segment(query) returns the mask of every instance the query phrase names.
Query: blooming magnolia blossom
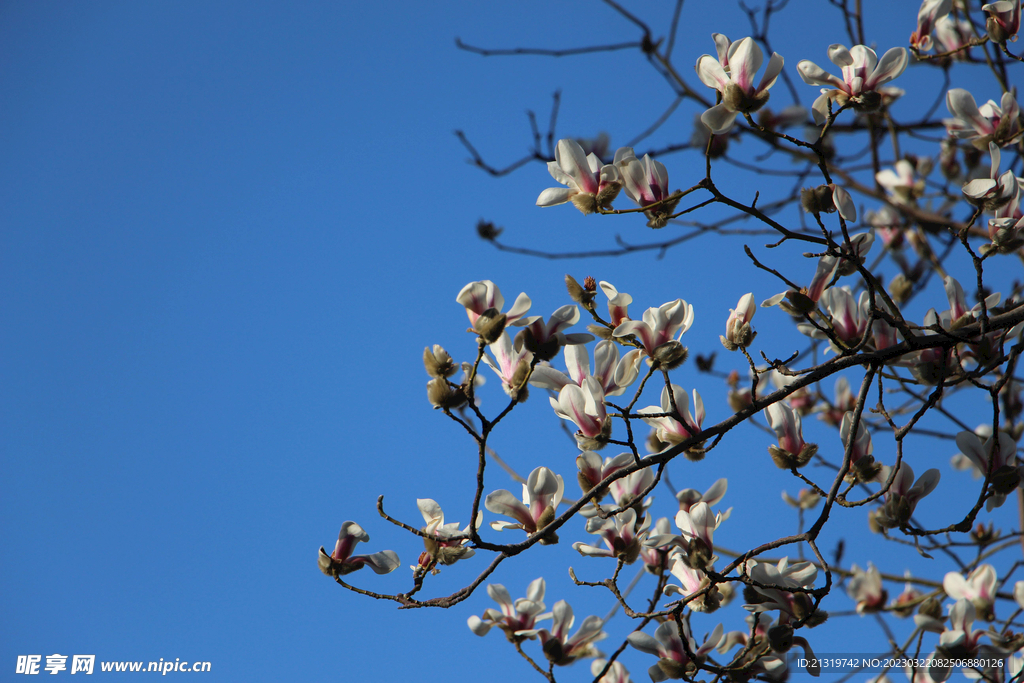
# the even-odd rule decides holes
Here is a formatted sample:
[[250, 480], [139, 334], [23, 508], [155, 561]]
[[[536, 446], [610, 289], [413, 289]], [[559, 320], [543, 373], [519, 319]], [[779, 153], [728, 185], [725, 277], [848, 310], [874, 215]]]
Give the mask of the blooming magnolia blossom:
[[876, 612], [884, 607], [887, 594], [882, 585], [881, 575], [876, 567], [869, 561], [867, 570], [862, 570], [854, 563], [851, 568], [852, 576], [847, 585], [847, 593], [856, 603], [856, 611], [860, 614]]
[[1015, 37], [1019, 31], [1021, 16], [1021, 0], [999, 0], [999, 1], [981, 6], [982, 10], [988, 14], [986, 21], [986, 27], [989, 37], [995, 42], [1001, 44]]
[[[553, 521], [564, 491], [564, 484], [561, 476], [555, 474], [547, 467], [538, 467], [532, 471], [523, 487], [523, 497], [522, 502], [507, 490], [498, 490], [487, 495], [484, 502], [485, 508], [491, 512], [513, 518], [515, 522], [493, 521], [490, 526], [496, 530], [521, 529], [532, 535]], [[558, 538], [551, 534], [540, 542], [555, 543]]]
[[848, 411], [852, 411], [856, 405], [856, 397], [851, 390], [848, 379], [844, 376], [840, 376], [836, 380], [834, 387], [834, 400], [831, 406], [826, 406], [821, 409], [820, 419], [830, 426], [839, 426]]
[[989, 142], [988, 146], [991, 159], [990, 177], [970, 181], [963, 186], [962, 191], [968, 201], [986, 210], [992, 211], [1007, 204], [1017, 197], [1021, 189], [1011, 168], [1000, 175], [999, 171], [1001, 158], [1000, 149], [994, 142]]
[[557, 143], [555, 151], [555, 160], [547, 164], [548, 171], [557, 182], [567, 187], [563, 188], [550, 188], [543, 191], [536, 201], [537, 206], [545, 207], [558, 205], [571, 201], [583, 214], [595, 213], [599, 208], [608, 208], [621, 188], [618, 172], [614, 165], [603, 165], [595, 154], [585, 154], [583, 149], [575, 140], [563, 139]]
[[989, 474], [993, 493], [986, 502], [986, 507], [989, 511], [1002, 505], [1010, 492], [1024, 484], [1024, 467], [1018, 465], [1016, 455], [1017, 446], [1012, 437], [1004, 431], [999, 431], [997, 439], [992, 439], [990, 426], [986, 431], [988, 435], [984, 442], [977, 433], [962, 431], [956, 437], [956, 442], [963, 456], [980, 476]]
[[973, 629], [972, 625], [977, 617], [976, 607], [967, 599], [958, 599], [951, 609], [949, 616], [950, 624], [940, 635], [937, 654], [931, 657], [928, 672], [932, 679], [940, 682], [949, 679], [954, 660], [939, 653], [956, 653], [959, 658], [967, 658], [990, 654], [995, 658], [1001, 658], [1003, 653], [990, 651], [986, 652], [980, 638], [988, 634], [987, 630]]
[[595, 516], [588, 520], [586, 526], [587, 533], [600, 535], [606, 547], [590, 545], [580, 542], [574, 543], [572, 547], [583, 556], [621, 558], [625, 564], [632, 564], [638, 557], [651, 523], [649, 516], [645, 516], [638, 526], [636, 510], [629, 508], [605, 520]]
[[[796, 620], [803, 620], [809, 626], [813, 627], [823, 622], [828, 617], [822, 610], [813, 611], [813, 599], [804, 591], [793, 592], [792, 589], [813, 589], [818, 569], [808, 562], [789, 563], [788, 557], [783, 557], [776, 565], [750, 560], [744, 565], [746, 572], [751, 577], [753, 590], [759, 595], [760, 601], [754, 604], [743, 605], [746, 610], [756, 613], [779, 610], [779, 624], [786, 624]], [[803, 644], [805, 651], [809, 648], [804, 640]]]
[[[697, 662], [703, 662], [707, 654], [718, 645], [722, 637], [723, 627], [719, 623], [705, 642], [699, 648], [691, 634], [687, 620], [681, 620], [678, 625], [675, 621], [666, 621], [657, 628], [653, 637], [640, 631], [630, 633], [627, 639], [630, 645], [644, 653], [659, 656], [659, 662], [648, 669], [648, 673], [652, 681], [656, 683], [672, 678], [677, 679], [693, 671], [695, 662], [688, 653], [692, 653]], [[687, 639], [684, 647], [682, 637]]]
[[[690, 411], [689, 399], [685, 390], [673, 383], [670, 391], [667, 386], [662, 389], [660, 406], [651, 406], [640, 409], [637, 414], [651, 416], [643, 418], [644, 422], [656, 429], [657, 438], [662, 442], [673, 445], [687, 440], [700, 433], [703, 420], [705, 416], [703, 401], [699, 393], [693, 389], [695, 414]], [[673, 409], [673, 399], [675, 404]]]
[[622, 663], [618, 661], [612, 662], [605, 674], [599, 678], [598, 677], [605, 668], [608, 660], [599, 658], [594, 660], [591, 665], [591, 675], [598, 679], [596, 683], [632, 683], [630, 676], [628, 671]]
[[567, 384], [559, 392], [557, 399], [553, 397], [549, 399], [550, 403], [558, 417], [573, 422], [578, 428], [575, 436], [578, 444], [582, 450], [598, 450], [604, 447], [611, 432], [611, 422], [608, 418], [604, 402], [605, 396], [599, 380], [592, 376], [585, 378], [582, 386]]
[[501, 609], [487, 608], [482, 617], [470, 616], [468, 620], [468, 626], [473, 633], [479, 636], [485, 636], [493, 626], [505, 632], [507, 638], [513, 643], [525, 639], [536, 639], [535, 622], [552, 617], [550, 613], [542, 614], [545, 608], [543, 601], [546, 587], [545, 580], [541, 577], [530, 583], [525, 598], [517, 599], [514, 603], [505, 587], [500, 584], [490, 584], [487, 588], [488, 595], [497, 602]]
[[827, 253], [819, 258], [814, 276], [808, 286], [799, 290], [789, 290], [778, 294], [762, 302], [760, 307], [771, 307], [777, 305], [792, 316], [801, 317], [814, 310], [816, 305], [825, 289], [830, 285], [835, 277], [840, 265], [840, 259]]
[[641, 350], [633, 349], [620, 359], [618, 344], [609, 340], [603, 340], [595, 345], [595, 367], [591, 373], [589, 353], [583, 344], [565, 345], [564, 356], [568, 374], [563, 373], [548, 365], [538, 365], [531, 376], [530, 383], [537, 387], [559, 391], [568, 384], [582, 386], [587, 377], [595, 376], [601, 384], [605, 396], [621, 395], [637, 379], [641, 357]]
[[[463, 287], [457, 296], [456, 301], [465, 307], [471, 324], [475, 326], [480, 315], [491, 309], [500, 311], [504, 304], [504, 299], [498, 287], [491, 280], [485, 280], [470, 283]], [[519, 293], [512, 307], [505, 313], [506, 323], [512, 324], [524, 315], [529, 309], [531, 305], [531, 299], [524, 293]]]
[[851, 410], [844, 415], [840, 427], [840, 436], [842, 443], [850, 449], [850, 478], [862, 482], [872, 481], [876, 480], [880, 471], [880, 466], [876, 464], [872, 455], [873, 447], [870, 433], [867, 428], [863, 419], [859, 421], [856, 435], [851, 442], [854, 414]]
[[387, 574], [396, 569], [401, 563], [395, 551], [387, 550], [367, 555], [353, 555], [352, 552], [358, 543], [369, 541], [370, 537], [356, 522], [346, 521], [342, 525], [334, 551], [329, 556], [323, 547], [320, 548], [318, 562], [319, 567], [324, 574], [334, 577], [348, 574], [358, 570], [367, 565], [377, 574]]
[[603, 620], [596, 616], [588, 616], [574, 635], [568, 636], [574, 622], [573, 608], [563, 599], [554, 605], [552, 613], [552, 628], [523, 633], [540, 637], [544, 654], [549, 661], [556, 665], [563, 666], [585, 657], [597, 657], [600, 653], [592, 644], [607, 637], [606, 633], [602, 630]]
[[633, 453], [625, 452], [613, 457], [605, 458], [603, 462], [598, 454], [589, 450], [585, 450], [577, 457], [576, 462], [578, 470], [578, 482], [584, 493], [588, 493], [604, 479], [634, 462]]
[[780, 469], [788, 469], [800, 467], [806, 464], [817, 451], [817, 445], [805, 442], [803, 438], [800, 414], [788, 405], [780, 401], [772, 404], [764, 409], [764, 414], [771, 428], [776, 434], [778, 441], [778, 446], [769, 446], [768, 449], [773, 461]]
[[919, 10], [917, 20], [917, 30], [910, 36], [910, 45], [923, 52], [930, 50], [932, 46], [931, 34], [935, 26], [937, 20], [948, 15], [952, 7], [952, 0], [924, 0]]
[[624, 321], [629, 319], [627, 308], [632, 301], [631, 295], [619, 292], [614, 285], [606, 281], [602, 281], [598, 284], [608, 299], [609, 317], [609, 321], [613, 326], [617, 326]]
[[730, 43], [723, 59], [722, 42], [728, 43], [728, 39], [722, 34], [712, 34], [719, 52], [719, 60], [705, 54], [698, 59], [695, 67], [699, 78], [708, 87], [718, 90], [723, 101], [701, 114], [701, 121], [715, 134], [724, 133], [731, 129], [738, 114], [755, 112], [768, 101], [770, 89], [783, 69], [784, 59], [774, 52], [759, 83], [755, 88], [754, 78], [763, 61], [763, 53], [753, 39], [749, 37]]
[[987, 619], [991, 619], [993, 606], [995, 602], [998, 585], [997, 571], [991, 564], [982, 564], [973, 570], [966, 579], [958, 572], [950, 572], [945, 575], [943, 581], [943, 589], [950, 598], [954, 600], [964, 599], [970, 601], [980, 615]]
[[616, 505], [623, 508], [631, 506], [641, 512], [650, 506], [652, 502], [651, 498], [644, 499], [645, 492], [649, 491], [655, 485], [656, 479], [653, 469], [648, 467], [637, 471], [614, 481], [609, 486], [609, 490]]
[[[680, 586], [669, 582], [663, 590], [665, 595], [680, 594], [684, 599], [705, 588], [710, 582], [705, 572], [698, 569], [691, 568], [678, 552], [671, 556], [670, 570], [673, 576], [680, 581]], [[720, 607], [724, 596], [717, 586], [701, 596], [686, 603], [689, 608], [696, 612], [712, 612]]]
[[665, 226], [670, 215], [678, 203], [678, 199], [666, 202], [670, 196], [667, 168], [660, 162], [652, 159], [646, 153], [641, 161], [636, 158], [633, 148], [624, 147], [617, 150], [614, 159], [614, 164], [617, 169], [627, 196], [645, 210], [645, 215], [649, 218], [648, 227], [659, 229]]
[[848, 286], [841, 287], [832, 287], [823, 293], [819, 301], [825, 311], [833, 333], [834, 340], [838, 340], [839, 346], [826, 334], [810, 323], [800, 323], [797, 327], [803, 333], [815, 339], [829, 339], [832, 350], [838, 352], [857, 346], [862, 340], [868, 331], [871, 318], [871, 303], [869, 291], [863, 290], [856, 301]]
[[911, 615], [917, 606], [923, 594], [909, 581], [912, 576], [911, 571], [905, 570], [905, 577], [909, 580], [905, 584], [903, 592], [894, 599], [890, 605], [891, 609], [896, 615], [904, 618]]
[[514, 342], [507, 332], [503, 332], [488, 348], [494, 356], [493, 361], [490, 355], [485, 354], [483, 360], [501, 379], [503, 389], [507, 395], [520, 401], [525, 400], [527, 376], [534, 354], [525, 348], [521, 341]]
[[680, 298], [656, 308], [648, 308], [640, 321], [624, 320], [611, 332], [614, 337], [623, 337], [634, 335], [639, 338], [648, 357], [662, 362], [658, 350], [670, 344], [678, 347], [678, 341], [693, 323], [694, 316], [693, 307]]
[[[691, 488], [680, 490], [676, 495], [681, 510], [689, 511], [696, 504], [703, 502], [710, 506], [719, 502], [727, 492], [728, 482], [726, 478], [721, 478], [717, 480], [702, 494], [696, 490]], [[722, 519], [729, 517], [728, 511]]]
[[963, 60], [968, 58], [967, 48], [974, 37], [972, 24], [968, 21], [961, 19], [955, 19], [951, 16], [945, 16], [935, 22], [934, 37], [939, 46], [937, 50], [943, 52], [956, 52], [954, 58]]
[[1020, 119], [1020, 109], [1012, 91], [1002, 94], [1000, 105], [991, 100], [979, 107], [969, 91], [959, 88], [953, 88], [948, 91], [946, 97], [947, 108], [955, 118], [943, 120], [948, 132], [952, 137], [970, 141], [973, 146], [981, 150], [986, 150], [989, 143], [994, 143], [1000, 148], [1017, 141], [1024, 132]]
[[583, 344], [593, 340], [593, 335], [586, 333], [576, 333], [566, 334], [562, 331], [577, 323], [580, 317], [579, 309], [571, 304], [558, 308], [546, 322], [542, 316], [534, 316], [524, 317], [514, 324], [526, 328], [516, 337], [522, 336], [522, 343], [525, 348], [535, 353], [540, 360], [550, 360], [556, 356], [560, 348], [567, 345]]
[[735, 309], [730, 309], [730, 314], [726, 323], [726, 335], [720, 337], [721, 342], [725, 348], [731, 351], [748, 346], [756, 338], [756, 333], [751, 328], [750, 323], [756, 311], [756, 305], [752, 293], [747, 293], [741, 297]]
[[[467, 546], [469, 539], [451, 540], [452, 536], [467, 534], [471, 528], [468, 526], [460, 532], [458, 523], [445, 524], [443, 511], [436, 501], [429, 499], [417, 499], [417, 505], [426, 523], [422, 530], [427, 536], [423, 539], [427, 550], [421, 555], [418, 565], [412, 568], [427, 567], [434, 561], [443, 565], [450, 565], [462, 559], [468, 559], [474, 555], [475, 551]], [[476, 525], [477, 529], [482, 523], [482, 513], [478, 513]]]
[[749, 614], [746, 619], [749, 628], [744, 631], [731, 631], [725, 634], [716, 649], [723, 655], [738, 645], [741, 649], [730, 666], [742, 667], [751, 674], [760, 674], [772, 681], [786, 680], [787, 664], [785, 657], [775, 653], [762, 654], [748, 645], [767, 642], [769, 629], [772, 627], [773, 619], [766, 613]]
[[830, 74], [809, 60], [801, 60], [796, 67], [804, 82], [810, 85], [833, 86], [821, 89], [821, 94], [812, 105], [812, 111], [816, 123], [820, 125], [828, 119], [828, 104], [830, 100], [841, 106], [851, 103], [855, 109], [862, 111], [874, 111], [882, 102], [882, 96], [879, 91], [880, 87], [899, 76], [905, 69], [910, 59], [905, 48], [891, 48], [879, 60], [873, 50], [861, 44], [849, 49], [840, 44], [832, 44], [828, 50], [830, 60], [842, 69], [843, 79]]
[[924, 193], [925, 181], [915, 176], [916, 166], [908, 160], [900, 159], [894, 165], [893, 169], [884, 169], [875, 174], [876, 182], [888, 192], [891, 199], [895, 204], [910, 204]]
[[883, 528], [893, 528], [906, 525], [914, 511], [918, 502], [933, 491], [937, 485], [941, 476], [939, 470], [933, 468], [926, 471], [915, 482], [913, 468], [903, 461], [893, 477], [893, 467], [883, 466], [879, 478], [887, 483], [892, 475], [892, 482], [885, 496], [885, 501], [882, 507], [878, 509], [873, 519]]

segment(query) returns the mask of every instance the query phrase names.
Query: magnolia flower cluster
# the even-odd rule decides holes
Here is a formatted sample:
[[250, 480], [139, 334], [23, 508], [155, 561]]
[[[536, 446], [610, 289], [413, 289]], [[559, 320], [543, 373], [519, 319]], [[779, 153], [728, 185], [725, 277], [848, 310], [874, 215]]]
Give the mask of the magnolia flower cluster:
[[664, 165], [647, 155], [637, 160], [632, 148], [624, 147], [616, 151], [612, 164], [603, 164], [594, 153], [586, 154], [577, 141], [563, 138], [557, 143], [554, 161], [548, 163], [548, 172], [565, 188], [550, 188], [543, 191], [536, 201], [537, 206], [546, 207], [572, 202], [584, 215], [608, 209], [621, 189], [625, 189], [627, 195], [642, 208], [649, 219], [649, 227], [663, 228], [679, 199], [673, 200], [668, 189], [668, 173]]

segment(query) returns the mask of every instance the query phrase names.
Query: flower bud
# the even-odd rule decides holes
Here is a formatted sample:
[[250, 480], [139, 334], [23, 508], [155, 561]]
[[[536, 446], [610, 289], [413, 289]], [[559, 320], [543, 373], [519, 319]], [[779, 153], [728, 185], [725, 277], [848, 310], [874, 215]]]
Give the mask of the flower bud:
[[458, 369], [451, 357], [440, 345], [435, 344], [432, 349], [428, 347], [424, 349], [423, 361], [427, 374], [436, 378], [445, 378], [450, 376], [455, 373]]
[[804, 293], [791, 290], [786, 292], [785, 297], [789, 304], [788, 308], [784, 303], [780, 302], [780, 306], [792, 315], [798, 316], [812, 312], [816, 309], [816, 302], [811, 299]]
[[684, 363], [688, 356], [688, 349], [676, 340], [671, 340], [659, 346], [654, 350], [652, 359], [657, 366], [662, 369], [669, 370], [673, 369]]
[[[989, 37], [992, 42], [1000, 45], [1005, 44], [1009, 37], [1008, 33], [1002, 24], [993, 16], [989, 16], [986, 20], [986, 30]], [[1020, 0], [1011, 0], [1017, 2]]]
[[713, 561], [712, 551], [704, 541], [695, 536], [690, 538], [687, 544], [687, 550], [686, 554], [683, 558], [687, 566], [693, 569], [704, 571]]
[[667, 658], [661, 658], [657, 663], [657, 667], [667, 678], [676, 679], [683, 679], [690, 672], [696, 669], [695, 664], [688, 661], [685, 665], [675, 660]]
[[941, 603], [934, 598], [928, 598], [919, 605], [918, 610], [918, 614], [940, 621], [943, 619]]
[[1008, 494], [1020, 485], [1021, 479], [1019, 470], [1015, 467], [1008, 465], [1003, 465], [994, 471], [991, 478], [991, 485], [996, 493], [1005, 495]]
[[895, 303], [904, 303], [909, 297], [913, 288], [913, 282], [907, 278], [904, 274], [900, 273], [893, 278], [889, 285], [889, 291], [892, 298]]
[[836, 208], [833, 198], [833, 189], [828, 185], [821, 185], [814, 188], [805, 188], [801, 189], [800, 197], [801, 205], [806, 212], [814, 214], [835, 212]]
[[579, 303], [589, 310], [593, 307], [594, 298], [596, 293], [593, 289], [588, 290], [581, 286], [570, 274], [565, 274], [565, 281], [568, 293], [570, 297], [574, 302]]
[[971, 532], [970, 536], [973, 541], [982, 546], [990, 544], [1000, 536], [999, 532], [994, 529], [994, 525], [990, 522], [987, 528], [984, 524], [979, 522], [975, 528]]
[[448, 409], [456, 408], [466, 401], [466, 397], [461, 388], [453, 389], [445, 379], [438, 377], [429, 381], [427, 385], [428, 393], [428, 400], [435, 408]]
[[854, 110], [862, 112], [872, 112], [878, 109], [882, 102], [882, 96], [878, 91], [864, 91], [852, 99]]
[[788, 624], [777, 624], [768, 629], [767, 635], [770, 647], [774, 652], [783, 653], [788, 652], [791, 648], [793, 644], [794, 631], [793, 627]]

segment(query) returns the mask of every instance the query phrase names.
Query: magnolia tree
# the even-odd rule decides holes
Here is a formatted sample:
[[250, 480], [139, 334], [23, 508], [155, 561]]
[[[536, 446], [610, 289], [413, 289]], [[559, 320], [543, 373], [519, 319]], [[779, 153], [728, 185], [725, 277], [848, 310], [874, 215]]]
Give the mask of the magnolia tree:
[[[567, 221], [637, 221], [642, 214], [661, 252], [698, 234], [719, 236], [740, 222], [769, 243], [720, 242], [714, 252], [740, 283], [744, 273], [768, 273], [777, 284], [769, 291], [745, 293], [729, 311], [704, 307], [699, 289], [665, 302], [589, 277], [565, 276], [565, 306], [540, 316], [524, 292], [509, 303], [492, 280], [470, 282], [452, 297], [467, 313], [470, 336], [460, 329], [424, 350], [428, 402], [476, 455], [476, 490], [452, 524], [434, 499], [417, 500], [424, 522], [396, 519], [383, 508], [349, 512], [362, 523], [376, 516], [409, 532], [401, 555], [414, 558], [407, 591], [389, 595], [374, 588], [374, 577], [403, 567], [392, 549], [357, 555], [356, 544], [370, 538], [358, 522], [344, 521], [334, 550], [320, 549], [319, 568], [347, 590], [407, 607], [451, 608], [482, 590], [497, 604], [468, 618], [467, 639], [499, 632], [540, 678], [622, 682], [630, 680], [783, 680], [795, 672], [856, 672], [869, 663], [814, 656], [816, 644], [847, 622], [831, 616], [849, 608], [885, 636], [871, 675], [939, 682], [958, 675], [998, 682], [1021, 676], [1024, 580], [1015, 581], [1024, 550], [1022, 476], [1017, 443], [1024, 432], [1018, 362], [1024, 348], [1022, 286], [1022, 119], [1012, 84], [1023, 60], [1014, 49], [1021, 13], [1020, 1], [933, 0], [891, 14], [910, 44], [874, 47], [858, 2], [831, 0], [839, 42], [811, 54], [781, 54], [770, 49], [768, 26], [785, 2], [748, 11], [752, 36], [708, 35], [705, 55], [685, 54], [675, 43], [684, 8], [680, 0], [660, 31], [611, 0], [605, 0], [639, 36], [633, 43], [587, 47], [584, 51], [639, 49], [683, 104], [699, 114], [690, 140], [640, 155], [632, 146], [609, 150], [606, 137], [587, 140], [544, 138], [536, 128], [534, 152], [506, 169], [494, 168], [462, 137], [477, 166], [497, 176], [523, 166], [537, 185], [536, 211], [563, 212]], [[727, 498], [729, 469], [706, 491], [672, 488], [668, 474], [685, 479], [688, 465], [734, 446], [758, 452], [740, 476], [758, 478], [777, 467], [802, 490], [783, 499], [800, 512], [790, 535], [762, 537], [749, 548], [720, 546], [732, 512], [764, 501]], [[513, 412], [567, 424], [575, 446], [554, 446], [563, 455], [517, 474], [490, 445]], [[544, 576], [506, 590], [491, 575], [543, 545], [568, 545], [581, 556], [569, 571], [581, 595], [548, 595]], [[872, 531], [876, 553], [855, 563], [819, 543], [827, 526], [852, 517]], [[702, 353], [688, 364], [687, 332], [698, 325], [720, 329], [721, 355]], [[754, 170], [767, 180], [759, 192], [726, 193], [720, 179], [740, 169]], [[571, 604], [598, 594], [616, 607], [609, 616], [575, 617]], [[932, 560], [909, 574], [887, 558], [908, 546]], [[463, 575], [463, 589], [432, 597], [431, 579], [440, 572]], [[718, 396], [685, 388], [700, 373], [726, 379]], [[698, 149], [704, 163], [672, 168], [672, 152]], [[938, 93], [920, 90], [921, 75], [940, 73], [946, 83]], [[479, 236], [508, 251], [492, 223], [480, 222]], [[921, 514], [917, 505], [929, 495], [950, 501]], [[910, 436], [930, 438], [930, 449], [906, 448]], [[671, 488], [675, 497], [652, 504], [657, 487]], [[480, 386], [495, 375], [505, 394]], [[951, 86], [959, 73], [969, 74], [968, 88]], [[936, 101], [925, 113], [912, 104]], [[482, 55], [496, 51], [459, 44]]]

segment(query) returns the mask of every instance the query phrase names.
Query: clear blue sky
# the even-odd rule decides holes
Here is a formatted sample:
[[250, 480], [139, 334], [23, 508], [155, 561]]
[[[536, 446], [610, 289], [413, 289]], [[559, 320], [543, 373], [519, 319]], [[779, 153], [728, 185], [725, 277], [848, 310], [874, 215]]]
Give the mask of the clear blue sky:
[[[696, 241], [657, 261], [652, 254], [565, 264], [497, 253], [472, 232], [479, 217], [505, 225], [508, 242], [561, 251], [651, 239], [641, 220], [585, 219], [570, 208], [536, 209], [535, 197], [553, 181], [539, 164], [497, 181], [472, 168], [452, 131], [461, 128], [496, 165], [515, 160], [530, 144], [525, 108], [546, 120], [552, 91], [563, 88], [560, 134], [584, 137], [608, 130], [616, 146], [653, 123], [673, 97], [639, 53], [625, 50], [610, 57], [487, 59], [456, 50], [453, 38], [490, 46], [567, 47], [635, 39], [632, 27], [599, 2], [283, 3], [203, 2], [4, 3], [0, 8], [0, 317], [2, 439], [0, 489], [0, 680], [10, 680], [18, 654], [95, 654], [98, 660], [204, 660], [213, 664], [203, 681], [470, 680], [520, 681], [533, 675], [498, 633], [478, 640], [464, 621], [492, 604], [483, 592], [448, 612], [405, 611], [350, 595], [318, 572], [314, 558], [320, 544], [330, 548], [344, 519], [362, 523], [373, 539], [366, 550], [395, 549], [404, 566], [390, 576], [352, 575], [356, 584], [389, 592], [407, 590], [420, 543], [388, 526], [373, 509], [380, 493], [393, 515], [419, 525], [416, 497], [436, 498], [452, 521], [467, 522], [476, 461], [472, 444], [425, 401], [422, 348], [439, 342], [462, 361], [476, 348], [455, 295], [469, 280], [493, 279], [509, 300], [525, 289], [542, 315], [564, 304], [563, 273], [609, 280], [633, 295], [638, 311], [681, 296], [697, 306], [691, 351], [715, 351], [728, 308], [752, 288], [760, 301], [780, 289], [746, 267], [734, 278], [714, 241]], [[762, 437], [729, 443], [707, 462], [671, 471], [676, 486], [704, 489], [720, 476], [731, 477], [724, 506], [738, 506], [720, 537], [737, 547], [791, 531], [794, 514], [779, 500], [779, 490], [800, 488], [785, 476], [743, 481], [748, 464], [768, 458]], [[575, 495], [574, 453], [539, 391], [493, 443], [523, 475], [543, 463], [566, 477], [568, 495]], [[589, 537], [579, 532], [494, 576], [518, 598], [536, 575], [548, 577], [548, 605], [566, 597], [582, 616], [606, 613], [611, 603], [568, 585], [566, 563], [599, 580], [606, 565], [573, 556], [569, 544]], [[831, 33], [794, 6], [778, 19], [775, 41], [792, 79], [802, 57], [825, 65], [827, 44], [846, 41], [838, 20], [829, 15]], [[744, 15], [731, 6], [708, 18], [689, 6], [676, 53], [686, 70], [701, 53], [713, 53], [712, 31], [738, 38], [750, 32]], [[886, 10], [868, 2], [880, 49], [906, 42], [917, 12], [908, 5], [894, 27]], [[721, 380], [698, 378], [691, 364], [676, 381], [703, 391], [711, 423], [727, 416]], [[639, 150], [689, 138], [695, 107], [687, 103]], [[825, 544], [846, 533], [850, 562], [871, 559], [863, 517], [851, 518]], [[483, 562], [449, 568], [429, 582], [432, 595], [448, 594], [470, 580]], [[699, 180], [701, 160], [691, 153], [665, 158], [676, 187]], [[949, 488], [968, 479], [945, 465], [956, 448], [941, 444], [933, 454]], [[650, 658], [631, 652], [626, 660], [635, 681], [645, 681]], [[663, 1], [644, 18], [664, 27], [671, 4]], [[756, 322], [769, 329], [777, 311], [760, 311]], [[493, 378], [484, 400], [503, 405]], [[491, 488], [518, 488], [497, 471]], [[796, 82], [807, 106], [817, 90]], [[565, 680], [583, 680], [587, 672], [578, 664]], [[920, 86], [930, 102], [938, 81]], [[780, 109], [789, 94], [776, 85]]]

